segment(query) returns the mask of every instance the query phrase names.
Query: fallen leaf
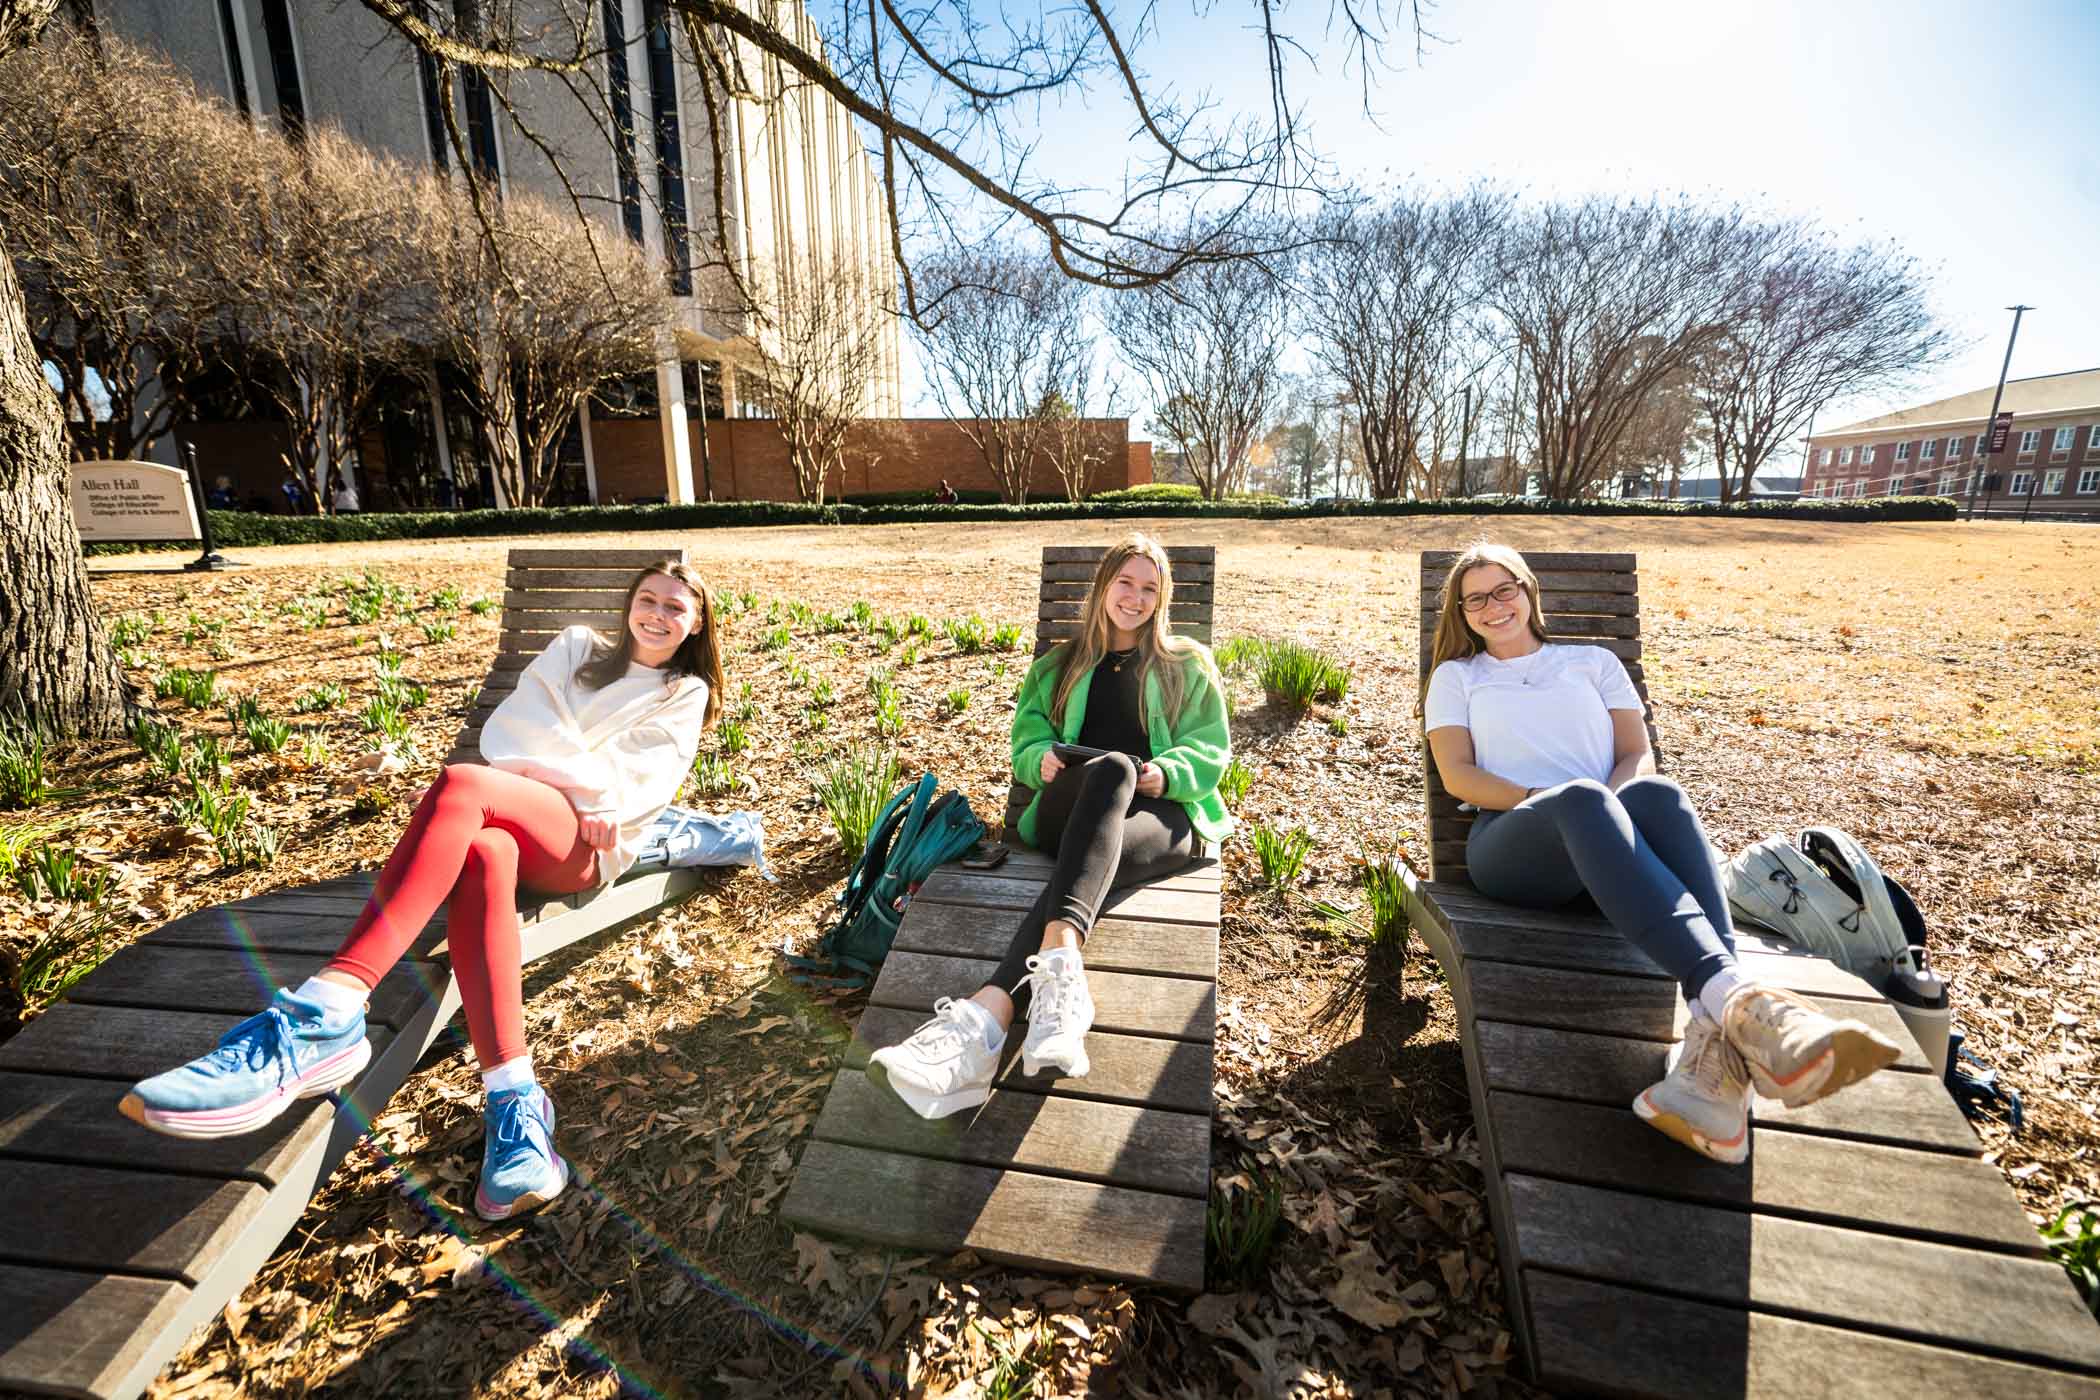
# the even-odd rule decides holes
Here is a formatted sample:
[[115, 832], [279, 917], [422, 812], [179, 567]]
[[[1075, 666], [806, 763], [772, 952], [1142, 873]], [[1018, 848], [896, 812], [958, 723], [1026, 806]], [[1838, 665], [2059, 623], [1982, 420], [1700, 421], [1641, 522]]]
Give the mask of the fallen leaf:
[[1366, 1243], [1360, 1243], [1341, 1257], [1341, 1275], [1323, 1291], [1328, 1300], [1353, 1320], [1373, 1328], [1383, 1329], [1395, 1326], [1407, 1315], [1407, 1310], [1393, 1293], [1391, 1281], [1381, 1272], [1375, 1248]]

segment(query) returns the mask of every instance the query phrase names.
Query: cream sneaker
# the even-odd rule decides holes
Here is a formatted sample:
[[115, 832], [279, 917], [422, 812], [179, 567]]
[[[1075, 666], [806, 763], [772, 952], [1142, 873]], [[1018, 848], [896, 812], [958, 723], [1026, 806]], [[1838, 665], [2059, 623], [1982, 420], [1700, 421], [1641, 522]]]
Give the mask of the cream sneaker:
[[1730, 993], [1722, 1023], [1726, 1039], [1740, 1053], [1758, 1092], [1795, 1108], [1814, 1102], [1888, 1066], [1901, 1054], [1897, 1044], [1858, 1021], [1833, 1019], [1795, 992], [1751, 982]]
[[1739, 1164], [1747, 1158], [1751, 1077], [1744, 1060], [1710, 1018], [1695, 1015], [1682, 1042], [1673, 1049], [1666, 1077], [1642, 1092], [1633, 1102], [1633, 1111], [1659, 1131], [1702, 1154], [1725, 1164]]

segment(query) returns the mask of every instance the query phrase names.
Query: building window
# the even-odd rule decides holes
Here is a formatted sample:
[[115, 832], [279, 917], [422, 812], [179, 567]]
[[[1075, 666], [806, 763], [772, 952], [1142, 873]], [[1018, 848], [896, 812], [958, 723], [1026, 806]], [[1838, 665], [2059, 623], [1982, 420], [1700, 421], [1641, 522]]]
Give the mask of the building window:
[[449, 169], [449, 135], [444, 114], [438, 68], [435, 60], [429, 53], [418, 50], [420, 84], [428, 139], [434, 169], [442, 174]]
[[606, 37], [607, 87], [623, 225], [631, 241], [638, 244], [645, 241], [631, 97], [631, 86], [623, 18], [624, 0], [604, 0], [603, 11]]
[[1819, 465], [1826, 466], [1832, 465], [1833, 457], [1833, 453], [1832, 449], [1826, 448], [1820, 450]]
[[1923, 460], [1932, 460], [1936, 455], [1939, 441], [1932, 439], [1927, 439], [1922, 443], [1921, 456]]
[[2020, 437], [2018, 447], [2018, 452], [2022, 458], [2031, 458], [2038, 449], [2040, 434], [2039, 430], [2025, 430]]
[[2064, 426], [2056, 429], [2053, 435], [2051, 444], [2052, 460], [2065, 460], [2069, 455], [2074, 441], [2076, 428], [2071, 426]]
[[2090, 457], [2100, 457], [2100, 423], [2088, 426], [2088, 441], [2086, 455]]
[[670, 288], [675, 295], [691, 295], [693, 286], [686, 200], [671, 29], [665, 0], [646, 0], [643, 6], [661, 213], [663, 218]]
[[1854, 498], [1864, 497], [1866, 484], [1864, 479], [1856, 480], [1852, 483], [1852, 494]]
[[1895, 461], [1900, 462], [1910, 461], [1912, 444], [1906, 441], [1897, 444], [1895, 450]]
[[305, 111], [294, 35], [287, 0], [263, 0], [261, 8], [277, 97], [279, 118], [287, 136], [296, 141], [303, 136], [307, 115]]
[[462, 68], [461, 81], [467, 125], [467, 147], [477, 175], [500, 188], [501, 166], [492, 97], [486, 75], [476, 68]]
[[1942, 496], [1951, 496], [1955, 494], [1956, 476], [1952, 473], [1944, 473], [1939, 477], [1938, 494]]
[[1872, 445], [1868, 445], [1861, 448], [1861, 462], [1866, 465], [1870, 465], [1874, 463], [1876, 448]]
[[2057, 495], [2062, 493], [2065, 472], [2061, 470], [2053, 470], [2046, 473], [2043, 478], [2041, 494]]
[[1839, 452], [1839, 461], [1840, 465], [1851, 465], [1854, 459], [1854, 449], [1848, 445]]
[[1961, 458], [1965, 438], [1958, 436], [1953, 436], [1946, 439], [1946, 457], [1951, 460]]
[[2078, 479], [2077, 490], [2078, 494], [2093, 494], [2100, 489], [2100, 469], [2088, 469], [2081, 472]]
[[239, 31], [233, 11], [232, 0], [218, 0], [217, 9], [230, 76], [232, 96], [237, 109], [244, 118], [251, 116], [251, 106]]
[[2014, 497], [2023, 497], [2029, 494], [2035, 478], [2031, 472], [2017, 471], [2012, 475], [2010, 493]]

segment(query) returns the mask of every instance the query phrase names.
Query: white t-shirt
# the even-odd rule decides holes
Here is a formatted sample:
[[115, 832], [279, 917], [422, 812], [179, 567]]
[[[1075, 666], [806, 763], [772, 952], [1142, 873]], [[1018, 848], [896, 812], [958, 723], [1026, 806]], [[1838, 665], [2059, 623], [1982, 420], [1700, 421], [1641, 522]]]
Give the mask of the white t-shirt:
[[1614, 764], [1614, 732], [1609, 710], [1642, 710], [1643, 705], [1620, 659], [1598, 646], [1549, 644], [1528, 655], [1504, 662], [1485, 653], [1440, 664], [1433, 673], [1423, 708], [1426, 730], [1460, 726], [1470, 730], [1477, 766], [1524, 787], [1545, 787], [1580, 778], [1608, 781]]

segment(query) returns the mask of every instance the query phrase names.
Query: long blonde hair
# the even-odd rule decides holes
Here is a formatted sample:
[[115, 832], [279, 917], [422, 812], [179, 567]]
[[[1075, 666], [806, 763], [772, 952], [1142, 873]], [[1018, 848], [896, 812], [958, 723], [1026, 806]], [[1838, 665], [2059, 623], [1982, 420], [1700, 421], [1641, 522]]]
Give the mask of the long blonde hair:
[[1146, 676], [1157, 675], [1168, 723], [1178, 720], [1185, 697], [1184, 663], [1189, 657], [1202, 655], [1198, 642], [1171, 633], [1172, 573], [1167, 553], [1157, 540], [1141, 532], [1134, 532], [1105, 551], [1090, 584], [1077, 637], [1059, 646], [1052, 654], [1061, 656], [1061, 672], [1051, 707], [1051, 722], [1061, 726], [1069, 695], [1081, 676], [1089, 675], [1110, 649], [1111, 625], [1106, 613], [1106, 591], [1128, 560], [1139, 556], [1151, 562], [1159, 573], [1160, 586], [1157, 606], [1149, 623], [1139, 635], [1139, 695], [1144, 696]]
[[1438, 666], [1449, 660], [1469, 658], [1485, 650], [1485, 641], [1466, 623], [1462, 602], [1462, 581], [1467, 571], [1484, 565], [1502, 567], [1521, 585], [1530, 604], [1528, 630], [1543, 646], [1548, 640], [1543, 621], [1539, 582], [1519, 552], [1507, 546], [1483, 540], [1470, 543], [1458, 555], [1445, 578], [1431, 650], [1430, 664], [1424, 670], [1417, 708], [1419, 714], [1429, 681]]

